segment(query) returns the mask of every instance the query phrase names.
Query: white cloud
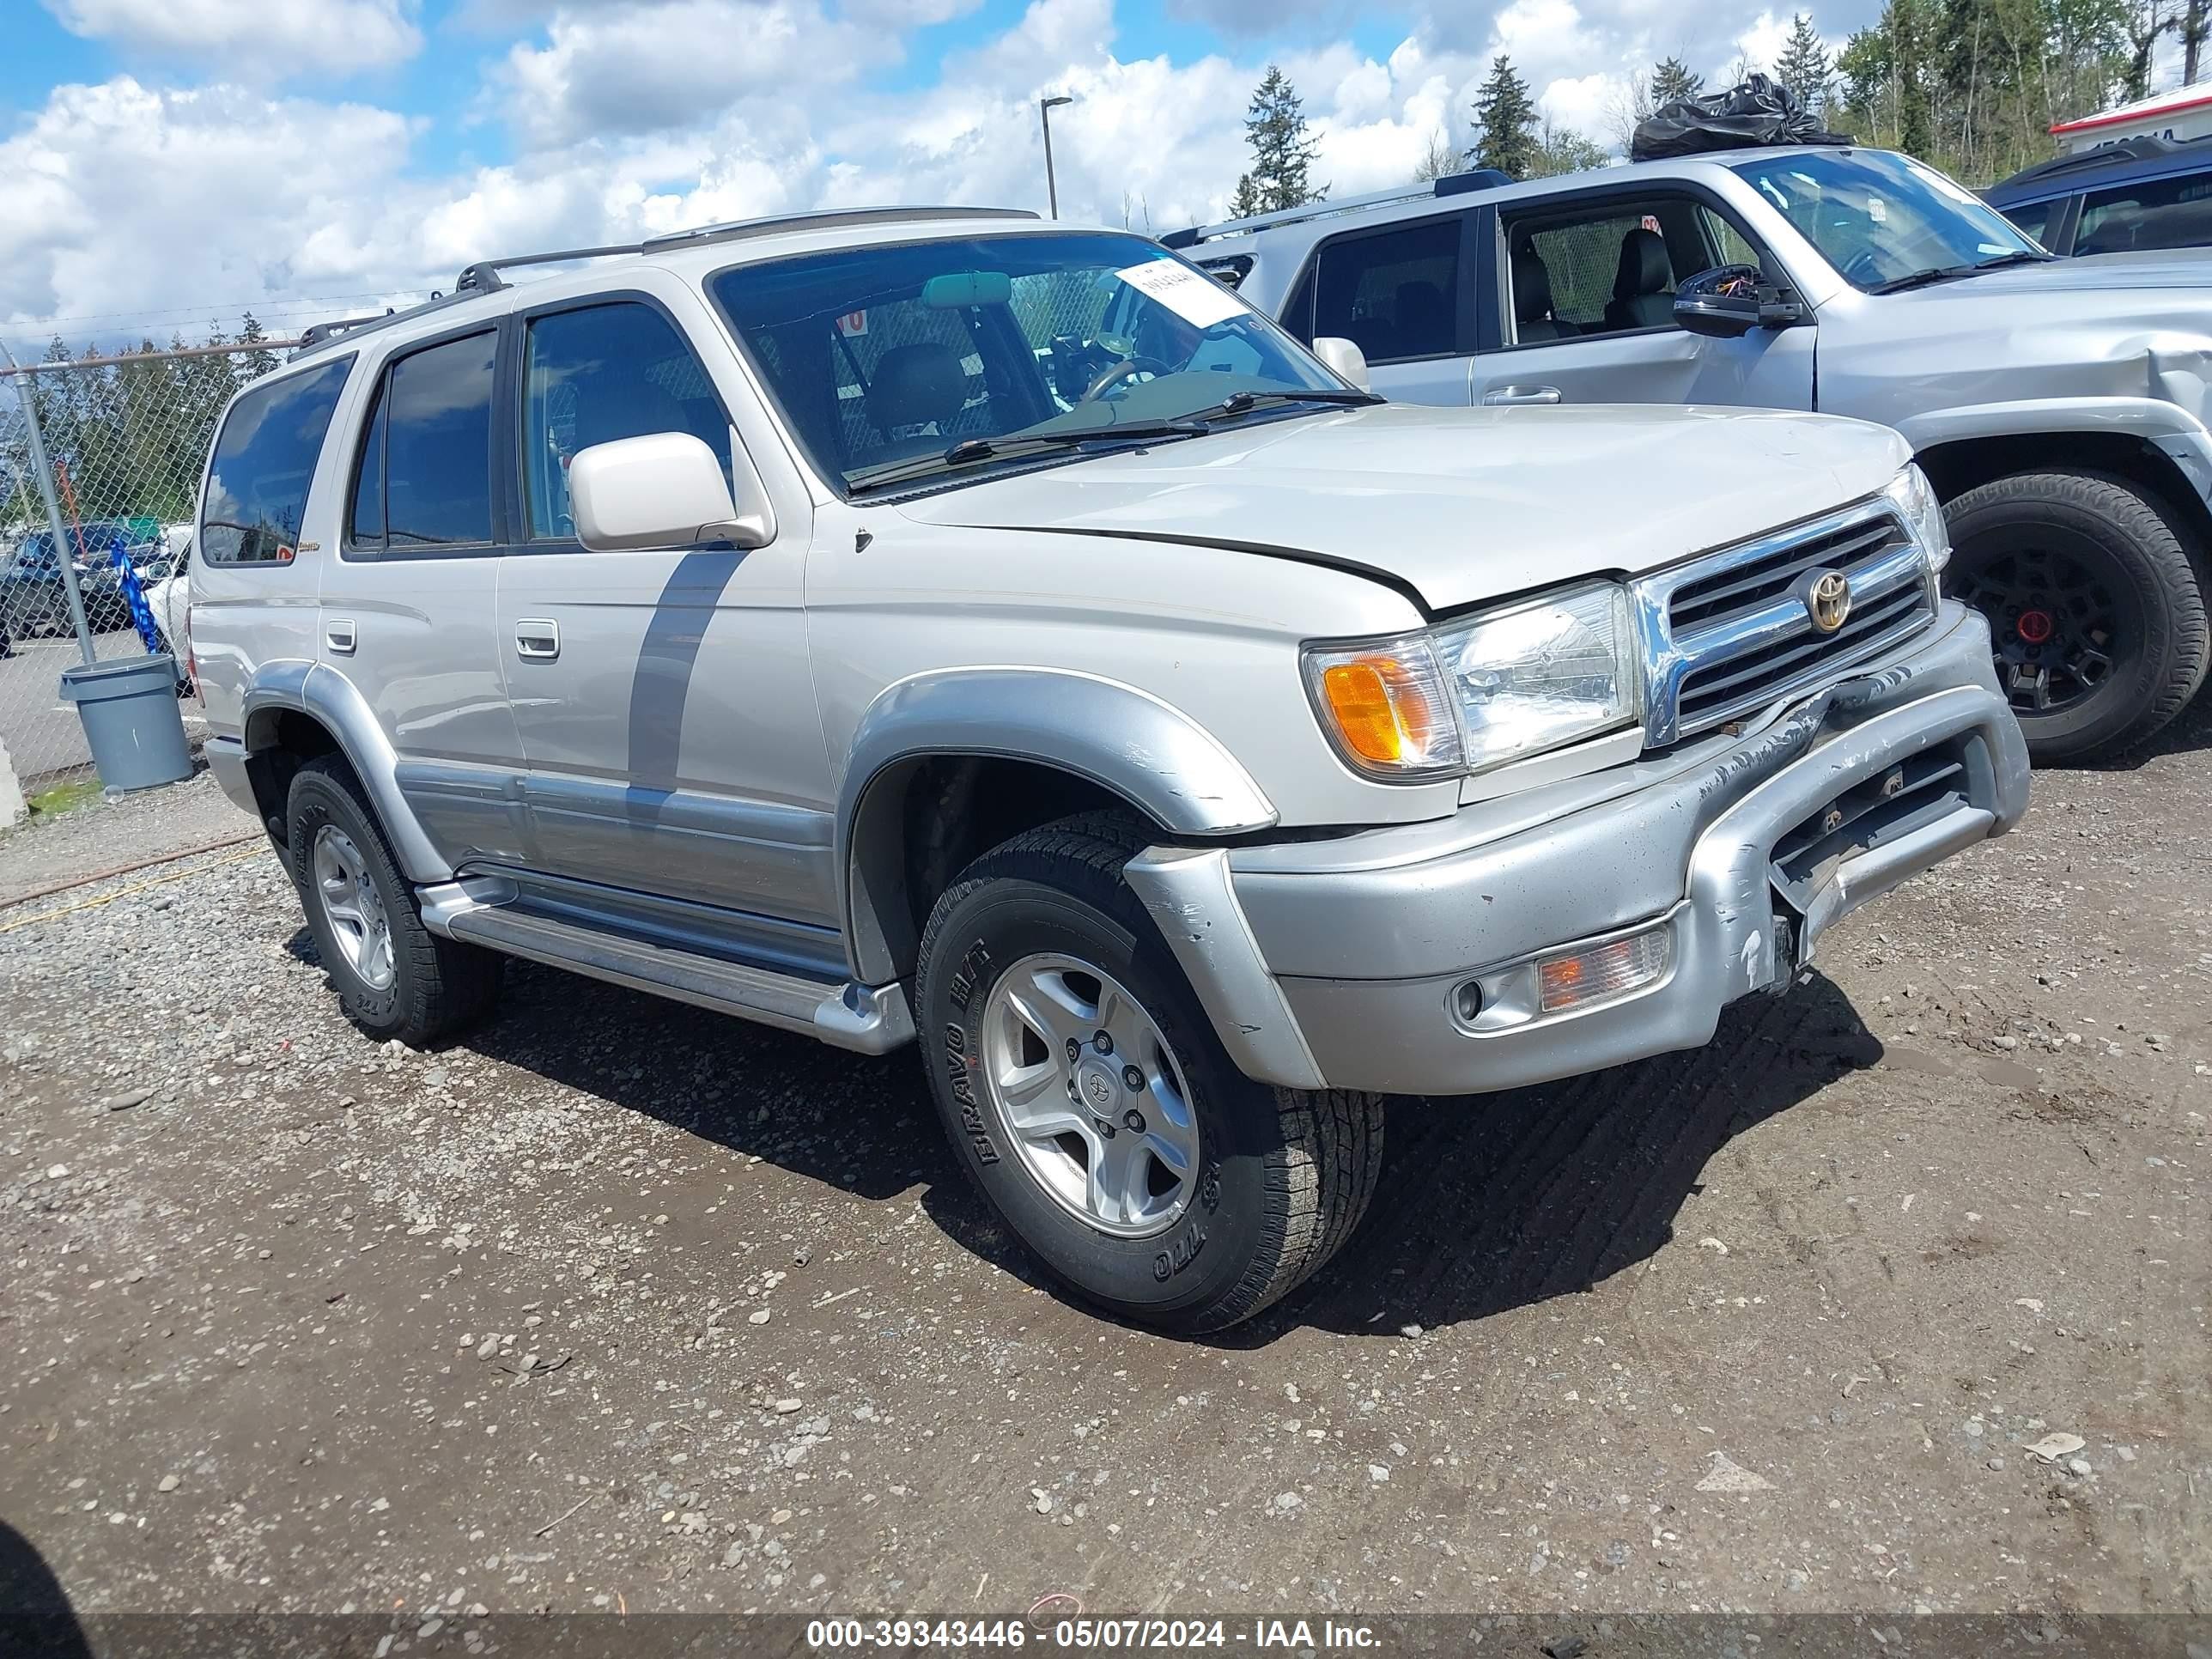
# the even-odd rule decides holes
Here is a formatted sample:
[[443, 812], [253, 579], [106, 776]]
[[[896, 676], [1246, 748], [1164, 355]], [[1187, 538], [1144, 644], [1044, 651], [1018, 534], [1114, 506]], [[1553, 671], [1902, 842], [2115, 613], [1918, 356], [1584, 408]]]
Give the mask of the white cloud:
[[113, 40], [125, 47], [223, 61], [224, 72], [284, 76], [311, 70], [339, 72], [388, 65], [410, 57], [421, 47], [422, 37], [413, 21], [415, 0], [46, 0], [63, 27], [79, 35]]
[[[543, 46], [516, 43], [495, 73], [487, 110], [509, 118], [526, 138], [539, 147], [709, 125], [721, 111], [746, 100], [757, 108], [799, 113], [811, 97], [896, 54], [896, 36], [829, 17], [813, 0], [651, 0], [643, 5], [564, 7], [554, 15]], [[892, 5], [933, 5], [948, 0], [888, 0]]]
[[[0, 316], [14, 320], [172, 308], [198, 298], [252, 301], [296, 291], [326, 275], [302, 249], [319, 225], [350, 222], [391, 190], [408, 155], [411, 124], [403, 116], [361, 106], [274, 99], [234, 86], [163, 92], [124, 76], [99, 86], [58, 87], [27, 126], [0, 144]], [[401, 267], [364, 239], [343, 263], [354, 293], [375, 286]]]
[[[424, 167], [422, 122], [370, 106], [284, 98], [237, 85], [163, 90], [130, 77], [58, 88], [0, 148], [0, 331], [36, 342], [53, 319], [196, 308], [176, 320], [191, 331], [248, 303], [265, 310], [308, 297], [443, 288], [468, 261], [537, 248], [617, 241], [702, 222], [818, 206], [900, 201], [1045, 207], [1036, 98], [1049, 92], [1077, 100], [1052, 118], [1062, 214], [1160, 230], [1220, 216], [1249, 156], [1242, 128], [1247, 102], [1271, 53], [1120, 57], [1113, 0], [1033, 0], [1014, 24], [975, 47], [946, 55], [930, 84], [895, 92], [867, 85], [866, 72], [902, 50], [897, 27], [860, 18], [927, 18], [969, 0], [566, 0], [524, 44], [495, 51], [474, 118], [507, 125], [514, 153], [498, 166]], [[1510, 49], [1551, 119], [1609, 143], [1626, 75], [1671, 52], [1716, 73], [1775, 14], [1686, 14], [1650, 0], [1509, 0], [1493, 9], [1420, 25], [1380, 60], [1341, 40], [1273, 55], [1302, 92], [1318, 147], [1315, 173], [1340, 198], [1407, 182], [1435, 136], [1467, 146], [1471, 105], [1495, 51]], [[1674, 33], [1686, 18], [1704, 31], [1696, 43]]]

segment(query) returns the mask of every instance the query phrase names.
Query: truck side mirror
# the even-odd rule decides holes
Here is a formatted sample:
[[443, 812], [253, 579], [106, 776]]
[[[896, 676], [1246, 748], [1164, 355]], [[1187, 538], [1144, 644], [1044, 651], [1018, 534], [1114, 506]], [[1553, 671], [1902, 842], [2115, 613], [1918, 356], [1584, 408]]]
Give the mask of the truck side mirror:
[[1784, 328], [1804, 321], [1802, 305], [1765, 282], [1756, 265], [1734, 264], [1713, 268], [1685, 279], [1677, 288], [1672, 309], [1676, 324], [1688, 332], [1715, 338], [1739, 338], [1759, 328]]
[[1355, 343], [1341, 337], [1321, 337], [1313, 340], [1311, 349], [1314, 356], [1340, 378], [1362, 391], [1371, 391], [1370, 371], [1364, 353]]
[[588, 550], [598, 552], [688, 546], [722, 540], [746, 550], [764, 546], [775, 537], [775, 524], [764, 493], [748, 464], [738, 466], [737, 477], [748, 501], [735, 501], [720, 464], [705, 441], [689, 433], [665, 432], [592, 445], [573, 456], [567, 473], [571, 511], [579, 539]]

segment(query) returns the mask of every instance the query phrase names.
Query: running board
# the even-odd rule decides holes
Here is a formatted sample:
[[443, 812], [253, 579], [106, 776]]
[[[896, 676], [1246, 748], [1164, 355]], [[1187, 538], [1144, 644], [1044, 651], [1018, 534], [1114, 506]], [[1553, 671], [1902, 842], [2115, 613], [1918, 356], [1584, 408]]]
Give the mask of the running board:
[[843, 1049], [882, 1054], [913, 1040], [915, 1030], [903, 985], [839, 985], [660, 945], [507, 907], [517, 895], [514, 883], [497, 878], [466, 878], [419, 890], [422, 922], [434, 933], [785, 1030], [807, 1034]]

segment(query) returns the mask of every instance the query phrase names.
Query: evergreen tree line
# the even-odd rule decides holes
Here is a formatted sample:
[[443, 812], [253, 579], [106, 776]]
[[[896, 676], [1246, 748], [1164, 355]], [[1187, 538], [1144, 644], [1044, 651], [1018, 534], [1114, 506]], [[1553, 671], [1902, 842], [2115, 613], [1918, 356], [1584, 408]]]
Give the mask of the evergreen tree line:
[[[240, 387], [276, 367], [279, 356], [258, 343], [270, 337], [249, 312], [234, 336], [214, 327], [201, 345], [242, 347], [237, 353], [175, 359], [154, 354], [188, 349], [181, 335], [173, 334], [167, 349], [145, 337], [136, 348], [87, 347], [74, 354], [58, 336], [43, 356], [46, 364], [69, 364], [83, 356], [145, 356], [148, 360], [29, 376], [49, 462], [64, 470], [81, 520], [137, 517], [166, 523], [191, 519], [214, 427], [223, 407]], [[9, 476], [0, 479], [0, 526], [13, 530], [45, 526], [45, 510], [29, 468], [17, 397], [12, 389], [0, 393], [0, 425]]]
[[[1830, 126], [1865, 143], [1912, 154], [1975, 185], [1984, 185], [2053, 154], [2048, 128], [2148, 91], [2160, 43], [2170, 38], [2183, 52], [2185, 81], [2195, 82], [2212, 27], [2212, 0], [1887, 0], [1878, 21], [1853, 33], [1832, 58], [1808, 12], [1795, 13], [1783, 50], [1771, 66], [1741, 59], [1729, 70], [1729, 84], [1763, 69]], [[1462, 149], [1443, 132], [1434, 135], [1414, 173], [1422, 181], [1469, 167], [1493, 167], [1518, 180], [1588, 169], [1627, 150], [1635, 125], [1659, 109], [1707, 91], [1704, 78], [1672, 54], [1633, 76], [1607, 119], [1613, 147], [1541, 114], [1526, 79], [1499, 53], [1468, 111], [1474, 143]], [[1312, 182], [1316, 149], [1296, 88], [1272, 64], [1248, 109], [1246, 128], [1255, 161], [1233, 193], [1231, 212], [1239, 216], [1325, 200], [1328, 185]]]

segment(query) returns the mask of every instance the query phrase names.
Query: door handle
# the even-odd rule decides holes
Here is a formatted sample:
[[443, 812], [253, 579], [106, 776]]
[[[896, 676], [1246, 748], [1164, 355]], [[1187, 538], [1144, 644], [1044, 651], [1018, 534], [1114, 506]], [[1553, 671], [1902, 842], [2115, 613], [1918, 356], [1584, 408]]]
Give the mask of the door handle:
[[560, 651], [559, 632], [556, 622], [548, 619], [519, 619], [516, 624], [516, 641], [520, 656], [530, 659], [550, 659], [558, 657]]
[[331, 619], [325, 623], [325, 641], [329, 650], [337, 654], [353, 654], [356, 647], [357, 639], [356, 623], [352, 619]]
[[1480, 399], [1482, 404], [1491, 406], [1547, 405], [1559, 404], [1562, 394], [1557, 386], [1540, 385], [1509, 385], [1487, 391]]

